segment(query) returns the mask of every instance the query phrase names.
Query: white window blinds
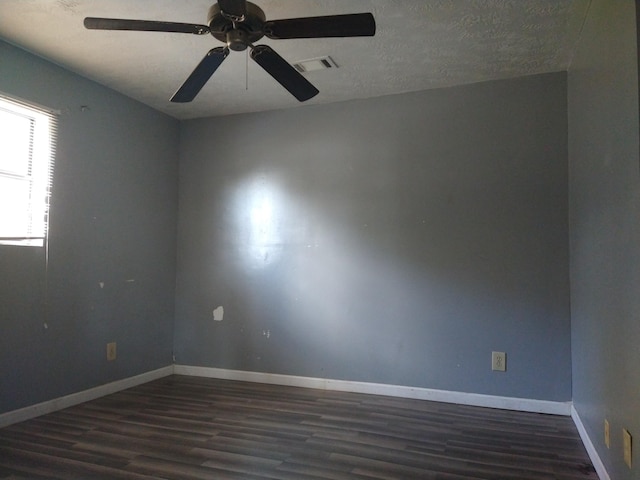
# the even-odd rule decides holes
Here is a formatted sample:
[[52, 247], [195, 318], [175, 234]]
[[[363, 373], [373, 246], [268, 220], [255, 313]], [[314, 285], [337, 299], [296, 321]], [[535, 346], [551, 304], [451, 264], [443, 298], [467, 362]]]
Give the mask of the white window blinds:
[[52, 177], [56, 140], [57, 115], [52, 111], [21, 100], [0, 95], [0, 244], [44, 246], [47, 235]]

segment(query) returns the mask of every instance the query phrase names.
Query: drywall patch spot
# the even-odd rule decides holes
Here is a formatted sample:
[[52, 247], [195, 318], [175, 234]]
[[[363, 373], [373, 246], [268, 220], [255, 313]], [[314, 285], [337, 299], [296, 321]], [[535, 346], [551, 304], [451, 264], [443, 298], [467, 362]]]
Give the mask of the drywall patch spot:
[[214, 321], [222, 321], [223, 319], [224, 314], [224, 310], [223, 306], [219, 306], [213, 310], [213, 317]]
[[103, 283], [105, 282], [99, 282], [99, 285], [101, 289], [103, 289], [105, 284]]

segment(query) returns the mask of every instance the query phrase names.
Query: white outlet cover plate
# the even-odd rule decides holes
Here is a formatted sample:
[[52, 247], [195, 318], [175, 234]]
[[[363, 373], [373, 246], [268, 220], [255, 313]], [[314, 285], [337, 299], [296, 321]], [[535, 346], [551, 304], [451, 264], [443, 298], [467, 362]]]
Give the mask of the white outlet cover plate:
[[493, 351], [492, 354], [492, 370], [497, 371], [502, 371], [502, 372], [506, 371], [506, 352], [497, 352]]
[[630, 469], [632, 465], [632, 438], [630, 432], [623, 428], [623, 441], [624, 457], [624, 461]]

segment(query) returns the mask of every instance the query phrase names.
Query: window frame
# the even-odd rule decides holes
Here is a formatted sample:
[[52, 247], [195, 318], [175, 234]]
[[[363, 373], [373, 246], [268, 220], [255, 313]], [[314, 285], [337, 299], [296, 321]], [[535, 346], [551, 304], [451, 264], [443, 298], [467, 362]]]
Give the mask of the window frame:
[[[0, 158], [0, 182], [17, 185], [21, 182], [26, 182], [26, 188], [17, 187], [13, 193], [6, 194], [5, 205], [0, 205], [0, 222], [6, 222], [4, 225], [0, 224], [0, 245], [45, 247], [48, 238], [51, 191], [57, 132], [57, 118], [59, 113], [53, 110], [22, 99], [0, 93], [0, 112], [10, 121], [11, 116], [28, 120], [29, 132], [25, 132], [23, 141], [29, 144], [22, 145], [23, 157], [13, 166], [9, 160], [3, 165]], [[10, 212], [13, 201], [21, 206], [18, 211]]]

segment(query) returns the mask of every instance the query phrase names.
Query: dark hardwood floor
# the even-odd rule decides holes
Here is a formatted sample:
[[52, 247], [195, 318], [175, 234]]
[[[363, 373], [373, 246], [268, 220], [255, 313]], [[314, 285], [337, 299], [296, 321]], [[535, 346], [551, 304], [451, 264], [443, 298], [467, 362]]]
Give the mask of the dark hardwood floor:
[[248, 479], [317, 479], [471, 479], [566, 480], [598, 478], [570, 418], [396, 398], [179, 376], [171, 376], [90, 402], [0, 429], [0, 479]]

